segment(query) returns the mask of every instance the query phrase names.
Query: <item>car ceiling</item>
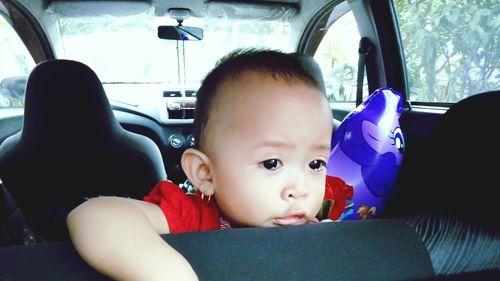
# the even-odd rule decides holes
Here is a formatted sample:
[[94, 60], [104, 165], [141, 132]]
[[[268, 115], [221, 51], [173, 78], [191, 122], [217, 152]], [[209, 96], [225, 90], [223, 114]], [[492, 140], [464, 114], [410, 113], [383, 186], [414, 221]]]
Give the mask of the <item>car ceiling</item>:
[[[57, 12], [72, 16], [105, 15], [115, 16], [136, 15], [154, 7], [155, 14], [169, 16], [168, 11], [173, 8], [180, 8], [189, 9], [192, 16], [201, 16], [206, 15], [220, 17], [262, 20], [283, 17], [283, 11], [287, 15], [291, 15], [287, 19], [297, 36], [301, 37], [306, 29], [307, 24], [311, 21], [320, 10], [333, 0], [249, 0], [245, 1], [209, 0], [153, 0], [147, 1], [139, 0], [23, 0], [17, 0], [34, 16], [50, 39], [51, 47], [43, 46], [54, 50], [57, 55], [59, 46], [59, 31], [57, 27]], [[49, 54], [47, 58], [51, 58], [54, 56]]]
[[[262, 12], [267, 10], [268, 11], [281, 7], [295, 10], [297, 14], [304, 15], [308, 15], [317, 11], [317, 9], [312, 9], [324, 6], [329, 0], [251, 0], [241, 1], [213, 0], [153, 0], [149, 1], [139, 0], [89, 0], [85, 1], [79, 0], [45, 0], [47, 1], [19, 0], [30, 6], [34, 6], [34, 2], [43, 2], [42, 6], [47, 7], [55, 3], [77, 6], [82, 9], [80, 13], [95, 13], [101, 8], [103, 12], [110, 13], [115, 13], [137, 12], [136, 8], [145, 7], [155, 7], [155, 13], [159, 16], [168, 14], [168, 10], [174, 8], [185, 8], [190, 10], [193, 16], [202, 16], [207, 8], [216, 6], [225, 8], [229, 15], [236, 17], [241, 16], [247, 16], [243, 12], [249, 14]], [[118, 2], [120, 5], [120, 9], [116, 9]], [[33, 5], [29, 5], [31, 1]]]

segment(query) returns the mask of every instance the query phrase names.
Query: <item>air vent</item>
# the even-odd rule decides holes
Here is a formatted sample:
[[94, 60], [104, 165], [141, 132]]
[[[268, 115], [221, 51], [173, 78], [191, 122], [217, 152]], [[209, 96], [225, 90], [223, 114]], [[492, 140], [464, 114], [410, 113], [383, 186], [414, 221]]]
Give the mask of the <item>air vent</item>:
[[181, 97], [181, 92], [179, 91], [163, 91], [163, 97]]
[[168, 110], [168, 118], [171, 119], [193, 119], [194, 117], [194, 109], [182, 109], [180, 110]]
[[188, 97], [196, 97], [196, 92], [192, 90], [188, 90], [186, 91], [185, 92], [185, 96]]

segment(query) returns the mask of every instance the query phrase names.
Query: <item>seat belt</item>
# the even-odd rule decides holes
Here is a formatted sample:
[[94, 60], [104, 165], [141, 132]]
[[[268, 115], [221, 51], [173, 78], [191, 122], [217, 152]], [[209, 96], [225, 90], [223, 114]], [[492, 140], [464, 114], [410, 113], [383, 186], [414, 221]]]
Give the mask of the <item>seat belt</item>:
[[368, 37], [363, 37], [360, 39], [358, 53], [359, 54], [358, 65], [357, 85], [356, 100], [356, 106], [360, 105], [362, 103], [363, 93], [363, 87], [365, 68], [365, 57], [373, 50], [374, 46], [371, 42]]

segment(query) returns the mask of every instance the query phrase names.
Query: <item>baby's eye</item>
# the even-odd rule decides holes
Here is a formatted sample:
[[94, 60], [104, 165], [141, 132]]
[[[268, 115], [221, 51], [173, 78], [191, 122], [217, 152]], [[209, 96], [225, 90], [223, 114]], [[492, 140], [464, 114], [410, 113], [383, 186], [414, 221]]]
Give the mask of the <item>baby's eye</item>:
[[312, 170], [317, 171], [324, 171], [322, 170], [326, 167], [326, 163], [325, 161], [316, 159], [316, 160], [311, 161], [309, 164], [309, 166]]
[[272, 171], [276, 170], [282, 167], [282, 163], [280, 160], [276, 159], [269, 159], [261, 162], [260, 165], [266, 169]]

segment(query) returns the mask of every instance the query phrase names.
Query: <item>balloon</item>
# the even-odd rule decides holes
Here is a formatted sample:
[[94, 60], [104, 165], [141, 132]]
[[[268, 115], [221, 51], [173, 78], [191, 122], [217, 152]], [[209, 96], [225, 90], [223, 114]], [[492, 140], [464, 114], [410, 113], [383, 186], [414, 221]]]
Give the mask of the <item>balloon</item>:
[[346, 220], [365, 219], [378, 216], [383, 207], [384, 203], [393, 191], [397, 175], [402, 162], [405, 145], [403, 134], [399, 125], [399, 118], [403, 109], [403, 98], [402, 94], [390, 88], [380, 88], [373, 92], [368, 99], [346, 116], [333, 136], [330, 156], [327, 167], [327, 174], [341, 178], [349, 185], [353, 186], [354, 192], [350, 208], [343, 212], [340, 220]]

